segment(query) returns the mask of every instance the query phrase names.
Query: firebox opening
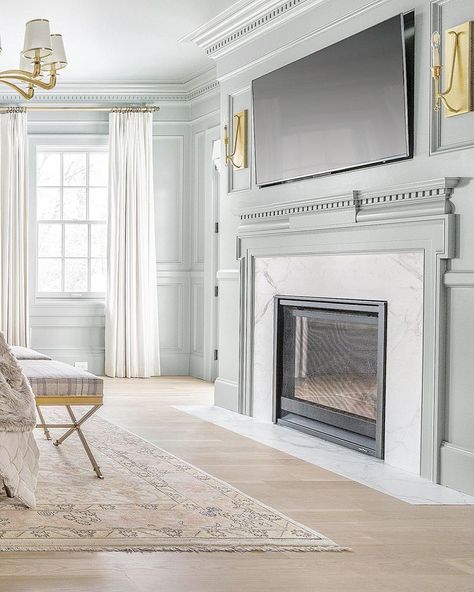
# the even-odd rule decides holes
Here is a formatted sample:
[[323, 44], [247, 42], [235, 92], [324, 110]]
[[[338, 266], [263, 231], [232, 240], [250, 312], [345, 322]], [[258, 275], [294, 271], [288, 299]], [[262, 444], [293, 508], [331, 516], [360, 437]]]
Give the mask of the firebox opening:
[[384, 457], [384, 423], [386, 302], [375, 301], [275, 296], [275, 323], [274, 422], [306, 432], [380, 458]]

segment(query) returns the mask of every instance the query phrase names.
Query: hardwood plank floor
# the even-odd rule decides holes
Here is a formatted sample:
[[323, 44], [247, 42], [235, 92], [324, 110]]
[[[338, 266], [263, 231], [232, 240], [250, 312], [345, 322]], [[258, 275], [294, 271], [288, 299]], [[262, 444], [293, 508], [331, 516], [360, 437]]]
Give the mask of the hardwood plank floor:
[[359, 484], [176, 410], [172, 405], [209, 404], [212, 399], [212, 385], [198, 380], [182, 377], [165, 377], [149, 380], [106, 380], [106, 403], [101, 413], [103, 417], [139, 435], [188, 461], [352, 549], [351, 553], [92, 553], [5, 553], [0, 555], [0, 591], [19, 592], [123, 592], [238, 592], [308, 591], [349, 592], [474, 592], [474, 507], [411, 506]]

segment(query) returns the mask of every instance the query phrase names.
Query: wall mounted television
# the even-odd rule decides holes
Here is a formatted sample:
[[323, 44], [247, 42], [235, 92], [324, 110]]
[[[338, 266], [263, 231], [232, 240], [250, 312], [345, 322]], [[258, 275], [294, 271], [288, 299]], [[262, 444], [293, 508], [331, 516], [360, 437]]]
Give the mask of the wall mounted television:
[[252, 84], [253, 117], [256, 181], [260, 187], [411, 158], [413, 147], [414, 11], [396, 16], [254, 80]]

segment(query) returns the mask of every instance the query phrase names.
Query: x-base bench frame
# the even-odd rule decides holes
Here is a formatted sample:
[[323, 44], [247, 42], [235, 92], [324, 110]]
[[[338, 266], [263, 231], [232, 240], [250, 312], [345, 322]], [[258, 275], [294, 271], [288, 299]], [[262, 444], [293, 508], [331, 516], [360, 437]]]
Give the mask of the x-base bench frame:
[[[53, 442], [54, 446], [59, 446], [70, 436], [76, 432], [96, 474], [99, 479], [103, 479], [104, 477], [87, 441], [82, 429], [83, 424], [93, 415], [98, 411], [103, 404], [103, 396], [36, 396], [36, 406], [38, 415], [40, 422], [36, 424], [37, 428], [43, 429], [45, 435], [48, 440], [52, 440], [49, 429], [63, 428], [68, 430], [64, 434]], [[71, 419], [71, 423], [46, 423], [41, 407], [65, 407]], [[82, 407], [92, 407], [79, 418], [76, 417], [72, 408], [77, 406]]]

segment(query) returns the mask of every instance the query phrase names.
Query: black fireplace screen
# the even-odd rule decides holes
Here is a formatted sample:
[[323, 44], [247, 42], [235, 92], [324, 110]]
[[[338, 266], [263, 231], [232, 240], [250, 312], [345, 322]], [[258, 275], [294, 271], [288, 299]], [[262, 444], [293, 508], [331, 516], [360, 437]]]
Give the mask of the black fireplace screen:
[[379, 457], [383, 457], [383, 447], [385, 338], [386, 306], [385, 302], [307, 299], [276, 297], [275, 408], [275, 421], [308, 432], [313, 433]]

